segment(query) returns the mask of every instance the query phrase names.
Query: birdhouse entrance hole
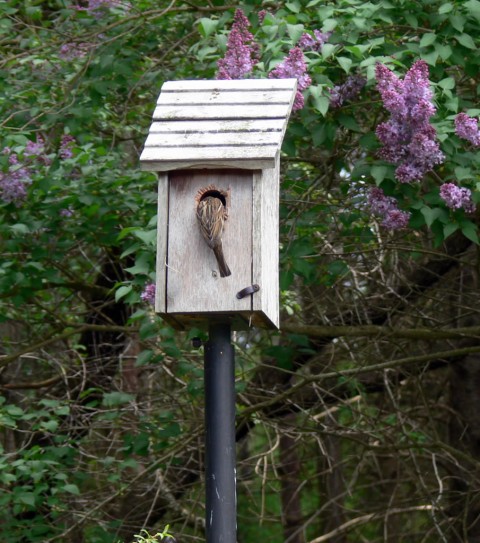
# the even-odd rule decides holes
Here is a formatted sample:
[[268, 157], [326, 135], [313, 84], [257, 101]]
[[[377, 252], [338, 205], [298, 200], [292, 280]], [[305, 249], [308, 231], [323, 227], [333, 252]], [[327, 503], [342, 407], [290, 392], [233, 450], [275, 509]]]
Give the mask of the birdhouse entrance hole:
[[222, 203], [228, 211], [229, 204], [228, 199], [229, 201], [229, 193], [218, 188], [213, 185], [208, 186], [200, 189], [195, 199], [197, 205], [201, 201], [208, 197], [212, 197], [220, 199]]

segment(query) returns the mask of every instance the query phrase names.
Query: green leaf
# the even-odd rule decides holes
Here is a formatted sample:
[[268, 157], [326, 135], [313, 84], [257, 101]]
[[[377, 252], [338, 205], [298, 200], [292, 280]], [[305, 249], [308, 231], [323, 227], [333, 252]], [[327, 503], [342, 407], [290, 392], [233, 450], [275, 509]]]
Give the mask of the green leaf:
[[435, 66], [437, 62], [439, 55], [438, 51], [436, 50], [435, 50], [430, 53], [421, 55], [421, 58], [431, 66]]
[[46, 421], [42, 421], [40, 425], [40, 428], [46, 431], [51, 433], [55, 432], [58, 428], [59, 424], [58, 424], [57, 420], [51, 419]]
[[205, 37], [209, 37], [212, 33], [216, 31], [219, 21], [217, 20], [206, 18], [201, 18], [199, 21], [199, 27], [201, 34]]
[[432, 33], [427, 33], [422, 36], [422, 37], [420, 41], [420, 46], [423, 47], [427, 47], [433, 44], [436, 40], [436, 34]]
[[327, 269], [330, 274], [336, 276], [342, 276], [349, 272], [349, 268], [347, 264], [344, 260], [336, 260], [332, 262], [331, 262], [327, 265]]
[[20, 492], [19, 494], [15, 496], [16, 500], [20, 503], [33, 507], [35, 506], [35, 494], [31, 492]]
[[304, 32], [304, 25], [302, 24], [297, 24], [295, 25], [291, 24], [287, 24], [287, 31], [292, 41], [295, 43], [298, 41]]
[[450, 45], [444, 45], [437, 43], [435, 45], [435, 50], [444, 61], [451, 57], [453, 53], [453, 51]]
[[447, 77], [438, 82], [438, 86], [445, 90], [450, 90], [454, 88], [455, 86], [455, 79], [452, 77]]
[[154, 355], [154, 351], [149, 349], [145, 350], [143, 350], [137, 357], [137, 359], [135, 363], [135, 366], [142, 366], [148, 364], [153, 357]]
[[463, 32], [465, 26], [466, 20], [464, 16], [457, 13], [455, 14], [450, 15], [449, 19], [451, 24], [454, 29], [460, 32]]
[[134, 400], [135, 396], [131, 394], [126, 393], [119, 391], [115, 391], [108, 393], [104, 393], [102, 401], [102, 405], [106, 407], [114, 407], [122, 405], [130, 402]]
[[444, 225], [444, 237], [445, 239], [459, 229], [459, 224], [457, 223], [448, 223]]
[[9, 225], [10, 230], [16, 234], [20, 234], [20, 235], [24, 234], [28, 234], [30, 230], [29, 229], [27, 225], [21, 223], [17, 223], [10, 226]]
[[476, 0], [469, 0], [463, 4], [464, 8], [466, 8], [466, 12], [467, 14], [472, 16], [480, 22], [480, 1]]
[[454, 8], [453, 4], [449, 2], [446, 3], [441, 5], [438, 11], [440, 13], [438, 14], [443, 14], [450, 13]]
[[479, 241], [477, 229], [476, 225], [472, 222], [470, 221], [466, 221], [461, 224], [461, 230], [464, 236], [466, 237], [476, 244], [479, 244]]
[[330, 99], [324, 95], [322, 87], [311, 87], [309, 90], [311, 96], [312, 96], [315, 108], [319, 111], [322, 116], [325, 116], [328, 111], [330, 103]]
[[330, 57], [334, 52], [336, 48], [336, 45], [328, 43], [326, 43], [322, 46], [321, 53], [323, 58], [326, 59]]
[[291, 12], [299, 14], [301, 10], [301, 7], [299, 3], [297, 2], [287, 2], [285, 5]]
[[456, 179], [460, 181], [467, 179], [472, 179], [473, 175], [472, 169], [469, 167], [463, 167], [457, 166], [459, 167], [455, 167], [454, 171]]
[[382, 165], [376, 165], [371, 167], [371, 174], [372, 176], [375, 180], [377, 186], [379, 186], [385, 178], [389, 170], [388, 166]]
[[62, 487], [63, 492], [64, 491], [75, 495], [80, 495], [80, 491], [77, 485], [73, 484], [67, 484]]
[[323, 20], [322, 29], [323, 32], [328, 32], [332, 31], [337, 27], [338, 23], [339, 22], [335, 19], [328, 18]]
[[423, 215], [425, 219], [425, 223], [426, 223], [428, 227], [431, 227], [434, 221], [438, 219], [442, 222], [448, 221], [448, 214], [445, 209], [436, 207], [437, 208], [431, 208], [427, 206], [423, 206], [420, 211]]
[[338, 62], [343, 69], [346, 73], [349, 73], [351, 67], [353, 62], [352, 61], [350, 58], [346, 57], [337, 57]]
[[459, 35], [455, 36], [455, 38], [460, 44], [469, 49], [475, 50], [478, 48], [477, 47], [473, 39], [470, 35], [464, 33]]
[[117, 302], [131, 292], [133, 288], [132, 285], [124, 285], [120, 287], [115, 291], [115, 301]]
[[133, 232], [134, 236], [141, 240], [142, 241], [147, 245], [156, 245], [157, 232], [156, 229], [155, 230], [151, 230], [147, 231], [143, 230], [137, 230]]

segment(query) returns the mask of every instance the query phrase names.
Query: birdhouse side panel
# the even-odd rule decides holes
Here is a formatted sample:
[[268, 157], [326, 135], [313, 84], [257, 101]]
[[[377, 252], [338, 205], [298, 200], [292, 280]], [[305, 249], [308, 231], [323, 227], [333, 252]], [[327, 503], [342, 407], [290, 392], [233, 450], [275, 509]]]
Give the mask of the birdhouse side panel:
[[260, 285], [260, 290], [253, 298], [253, 310], [259, 313], [269, 328], [279, 328], [279, 162], [277, 159], [275, 168], [263, 170], [254, 174], [253, 193], [254, 216], [253, 237], [254, 254], [253, 281]]
[[[230, 171], [200, 170], [169, 172], [169, 219], [167, 267], [167, 294], [166, 309], [167, 313], [215, 313], [251, 310], [251, 297], [237, 299], [236, 293], [252, 283], [252, 173], [244, 171]], [[209, 246], [202, 234], [200, 222], [197, 216], [200, 201], [211, 194], [222, 197], [227, 210], [221, 237], [223, 256], [231, 274], [221, 277], [221, 267], [213, 249]]]
[[166, 310], [166, 274], [168, 227], [168, 174], [162, 174], [158, 176], [158, 194], [157, 217], [157, 243], [156, 266], [156, 280], [155, 303], [155, 312], [163, 314]]

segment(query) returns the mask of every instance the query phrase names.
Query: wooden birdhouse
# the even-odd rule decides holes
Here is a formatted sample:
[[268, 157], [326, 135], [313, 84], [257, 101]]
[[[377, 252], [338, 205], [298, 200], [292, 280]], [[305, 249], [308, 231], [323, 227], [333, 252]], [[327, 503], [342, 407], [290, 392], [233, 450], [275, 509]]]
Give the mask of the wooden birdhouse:
[[279, 152], [296, 92], [296, 79], [242, 80], [187, 81], [167, 82], [162, 87], [144, 149], [140, 158], [142, 169], [159, 172], [158, 207], [158, 234], [156, 280], [156, 312], [177, 329], [209, 322], [212, 318], [228, 319], [234, 329], [256, 326], [266, 328], [279, 328], [278, 260], [279, 204]]

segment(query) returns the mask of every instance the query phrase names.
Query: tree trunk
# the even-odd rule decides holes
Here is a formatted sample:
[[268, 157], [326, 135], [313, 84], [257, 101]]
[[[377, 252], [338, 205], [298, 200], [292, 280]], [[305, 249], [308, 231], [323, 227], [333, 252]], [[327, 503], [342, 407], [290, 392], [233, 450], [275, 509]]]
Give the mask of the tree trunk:
[[305, 543], [304, 532], [302, 528], [302, 516], [300, 484], [301, 486], [300, 471], [301, 466], [295, 439], [290, 434], [281, 434], [279, 445], [280, 466], [279, 473], [280, 477], [281, 493], [282, 519], [284, 538], [284, 543]]
[[454, 532], [450, 539], [451, 543], [480, 543], [480, 419], [479, 415], [480, 401], [480, 354], [473, 354], [451, 365], [451, 400], [452, 414], [450, 422], [450, 442], [451, 446], [471, 456], [471, 464], [462, 461], [461, 465], [454, 465], [451, 487], [451, 509], [450, 514], [454, 519]]

